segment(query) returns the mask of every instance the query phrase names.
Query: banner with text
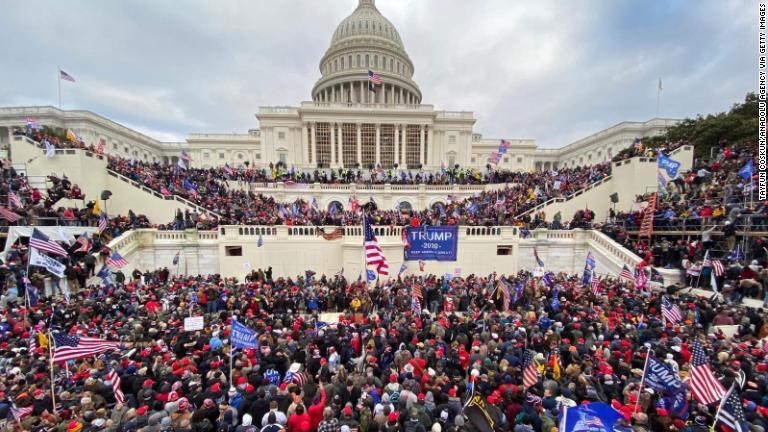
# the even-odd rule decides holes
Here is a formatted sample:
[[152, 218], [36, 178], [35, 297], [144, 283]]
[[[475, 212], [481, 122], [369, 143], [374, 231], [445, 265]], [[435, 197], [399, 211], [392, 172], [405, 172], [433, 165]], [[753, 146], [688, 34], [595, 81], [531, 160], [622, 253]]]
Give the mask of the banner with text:
[[457, 261], [458, 226], [439, 226], [409, 227], [405, 229], [409, 247], [405, 249], [405, 260], [442, 261]]

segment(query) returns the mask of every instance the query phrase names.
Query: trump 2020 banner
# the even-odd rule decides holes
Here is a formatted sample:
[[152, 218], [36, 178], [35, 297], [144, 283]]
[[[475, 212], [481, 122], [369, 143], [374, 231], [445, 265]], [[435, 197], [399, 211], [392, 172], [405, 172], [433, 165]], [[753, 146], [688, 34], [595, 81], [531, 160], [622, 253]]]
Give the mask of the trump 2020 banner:
[[454, 225], [452, 226], [437, 226], [409, 227], [406, 229], [407, 243], [410, 246], [405, 249], [405, 260], [440, 261], [457, 261], [458, 226]]

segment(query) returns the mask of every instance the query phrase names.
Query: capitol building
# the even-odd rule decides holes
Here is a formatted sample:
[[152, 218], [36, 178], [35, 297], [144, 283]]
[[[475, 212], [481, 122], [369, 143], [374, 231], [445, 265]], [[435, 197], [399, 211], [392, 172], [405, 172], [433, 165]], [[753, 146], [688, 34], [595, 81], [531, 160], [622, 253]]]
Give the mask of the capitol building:
[[[473, 128], [477, 119], [472, 111], [444, 111], [424, 102], [422, 91], [414, 79], [415, 67], [395, 26], [378, 11], [374, 0], [359, 0], [356, 9], [338, 25], [331, 38], [330, 45], [319, 62], [319, 77], [311, 90], [311, 99], [294, 106], [261, 106], [255, 115], [259, 127], [240, 134], [190, 133], [184, 142], [162, 142], [90, 111], [62, 110], [52, 107], [0, 107], [0, 146], [10, 143], [13, 130], [24, 127], [28, 117], [43, 125], [71, 129], [88, 144], [105, 143], [105, 153], [138, 160], [174, 163], [184, 149], [192, 158], [192, 165], [201, 168], [229, 165], [236, 167], [264, 167], [277, 162], [303, 170], [322, 168], [368, 168], [372, 167], [433, 170], [455, 166], [486, 169], [503, 138], [511, 144], [498, 160], [497, 168], [524, 171], [588, 165], [605, 161], [640, 137], [656, 135], [678, 122], [673, 119], [654, 119], [644, 122], [624, 122], [557, 149], [540, 149], [534, 139], [507, 137], [487, 138]], [[369, 80], [369, 71], [375, 73], [382, 83], [372, 86]]]

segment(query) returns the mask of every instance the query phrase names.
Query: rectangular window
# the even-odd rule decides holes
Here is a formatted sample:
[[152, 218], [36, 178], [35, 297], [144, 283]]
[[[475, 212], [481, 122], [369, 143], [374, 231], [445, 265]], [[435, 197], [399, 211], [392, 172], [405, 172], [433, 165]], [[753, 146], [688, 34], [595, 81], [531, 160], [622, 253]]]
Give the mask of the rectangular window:
[[352, 123], [344, 123], [342, 126], [342, 149], [343, 163], [344, 167], [349, 168], [356, 167], [357, 163], [357, 125]]
[[456, 136], [454, 135], [450, 135], [448, 140], [450, 144], [455, 144], [456, 142]]
[[219, 153], [219, 159], [225, 159], [225, 153]]
[[382, 168], [387, 169], [392, 168], [395, 162], [394, 147], [394, 125], [390, 124], [380, 125], [380, 161]]
[[509, 162], [509, 158], [508, 157], [504, 157], [503, 160], [504, 163], [508, 163]]
[[279, 162], [283, 163], [281, 164], [286, 164], [286, 154], [284, 153], [280, 153], [279, 156]]
[[225, 256], [241, 256], [243, 255], [242, 250], [242, 246], [225, 246]]
[[311, 163], [313, 162], [312, 157], [312, 127], [310, 126], [308, 127], [307, 128], [307, 141], [308, 156], [307, 160]]
[[406, 164], [408, 168], [418, 168], [420, 160], [419, 156], [420, 144], [420, 127], [417, 125], [406, 125]]
[[278, 139], [280, 140], [284, 140], [285, 138], [285, 132], [281, 131], [279, 132], [278, 133]]
[[500, 256], [511, 256], [513, 251], [513, 246], [509, 245], [501, 245], [497, 246], [497, 255]]
[[455, 158], [452, 156], [450, 156], [448, 162], [448, 168], [452, 169], [453, 168], [455, 167]]
[[376, 124], [361, 124], [361, 148], [362, 168], [368, 168], [375, 163], [375, 146]]
[[326, 168], [330, 167], [331, 157], [330, 123], [316, 123], [317, 130], [316, 135], [317, 157], [317, 166], [320, 168]]
[[255, 160], [261, 160], [261, 154], [259, 153], [258, 152], [255, 156]]
[[522, 157], [518, 157], [517, 159], [517, 163], [519, 163], [519, 164], [523, 162], [523, 158]]
[[210, 154], [208, 152], [204, 152], [203, 155], [203, 159], [208, 159], [210, 158]]

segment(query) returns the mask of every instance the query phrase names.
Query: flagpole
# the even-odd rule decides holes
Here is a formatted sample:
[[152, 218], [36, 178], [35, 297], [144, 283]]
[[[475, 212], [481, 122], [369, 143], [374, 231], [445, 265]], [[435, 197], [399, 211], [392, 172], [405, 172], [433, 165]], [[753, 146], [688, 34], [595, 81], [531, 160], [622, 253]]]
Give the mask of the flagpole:
[[647, 348], [646, 358], [643, 370], [643, 374], [641, 378], [638, 394], [635, 406], [633, 410], [633, 414], [637, 412], [639, 405], [639, 403], [642, 392], [648, 364], [651, 353], [650, 348]]
[[717, 424], [722, 406], [725, 402], [730, 396], [732, 391], [733, 391], [735, 385], [735, 381], [729, 389], [729, 390], [726, 394], [721, 400], [718, 406], [718, 407], [713, 423], [713, 429], [716, 424]]
[[659, 118], [660, 106], [660, 95], [662, 91], [662, 82], [660, 77], [659, 80], [657, 90], [657, 101], [656, 114], [656, 118]]
[[56, 403], [55, 388], [54, 373], [53, 350], [53, 345], [55, 341], [50, 330], [48, 333], [48, 345], [49, 349], [50, 369], [51, 391], [53, 411], [56, 412]]
[[61, 100], [61, 69], [57, 68], [58, 88], [58, 106], [60, 110], [62, 105]]

